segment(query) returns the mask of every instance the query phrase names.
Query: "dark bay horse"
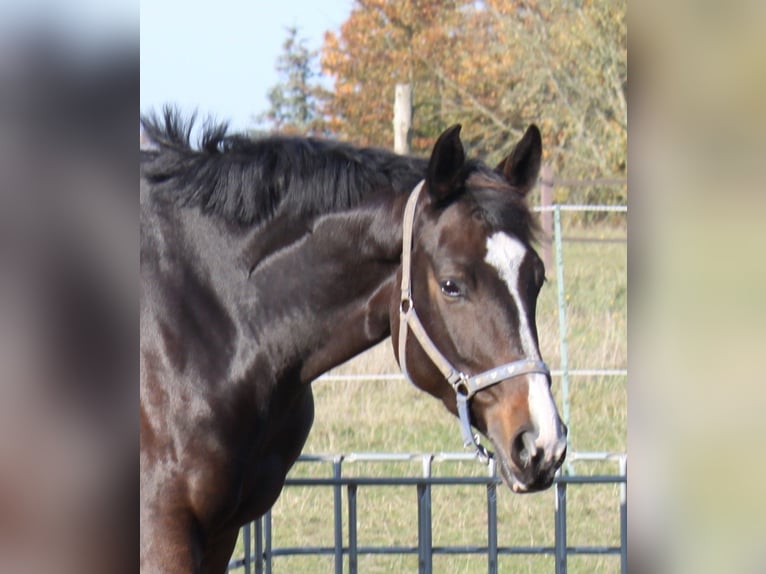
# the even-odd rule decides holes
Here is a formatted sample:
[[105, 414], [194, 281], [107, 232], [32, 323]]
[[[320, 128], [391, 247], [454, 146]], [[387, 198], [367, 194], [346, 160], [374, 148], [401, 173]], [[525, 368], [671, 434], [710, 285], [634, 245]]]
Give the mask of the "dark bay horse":
[[493, 445], [503, 479], [517, 493], [548, 488], [566, 453], [566, 433], [550, 393], [550, 375], [540, 357], [535, 321], [535, 303], [544, 279], [544, 266], [531, 245], [536, 228], [524, 197], [537, 180], [541, 155], [540, 131], [532, 125], [510, 154], [495, 170], [465, 156], [457, 125], [443, 132], [428, 159], [400, 156], [378, 149], [362, 149], [334, 141], [281, 137], [253, 140], [227, 135], [224, 128], [207, 126], [199, 150], [189, 145], [191, 125], [168, 110], [162, 119], [145, 117], [142, 123], [158, 149], [143, 154], [141, 162], [141, 566], [146, 573], [224, 572], [241, 525], [266, 512], [278, 498], [287, 472], [301, 451], [314, 418], [311, 382], [324, 372], [393, 334], [395, 355], [411, 381], [459, 417], [466, 444], [474, 443], [482, 456], [490, 456], [471, 434], [474, 425]]

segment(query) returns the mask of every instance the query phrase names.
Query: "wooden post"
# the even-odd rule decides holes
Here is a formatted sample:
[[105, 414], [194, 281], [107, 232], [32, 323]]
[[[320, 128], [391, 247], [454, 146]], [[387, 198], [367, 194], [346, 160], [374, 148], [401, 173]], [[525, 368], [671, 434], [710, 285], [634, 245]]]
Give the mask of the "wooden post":
[[411, 128], [412, 120], [412, 88], [410, 84], [396, 84], [395, 89], [394, 117], [393, 121], [394, 139], [394, 152], [400, 154], [406, 154], [410, 153]]
[[553, 272], [553, 225], [551, 208], [553, 200], [553, 171], [550, 165], [546, 164], [542, 167], [540, 177], [541, 207], [543, 207], [541, 214], [541, 226], [544, 234], [543, 245], [543, 260], [547, 274], [550, 276]]

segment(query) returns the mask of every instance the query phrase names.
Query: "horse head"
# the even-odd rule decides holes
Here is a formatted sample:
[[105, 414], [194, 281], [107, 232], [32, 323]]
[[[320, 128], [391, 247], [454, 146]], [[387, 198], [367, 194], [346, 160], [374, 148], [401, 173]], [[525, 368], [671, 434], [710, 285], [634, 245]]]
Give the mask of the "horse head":
[[531, 492], [549, 487], [566, 454], [566, 431], [552, 398], [550, 373], [541, 358], [535, 320], [536, 300], [545, 278], [544, 264], [532, 246], [536, 224], [524, 200], [538, 178], [542, 151], [541, 134], [534, 125], [529, 128], [509, 156], [493, 170], [477, 160], [466, 160], [458, 125], [447, 129], [438, 139], [431, 154], [425, 179], [411, 194], [404, 216], [402, 265], [397, 276], [401, 288], [392, 299], [390, 317], [396, 357], [404, 372], [417, 387], [440, 399], [449, 410], [460, 418], [464, 442], [475, 445], [481, 455], [490, 456], [471, 433], [471, 424], [488, 437], [494, 448], [503, 480], [516, 492]]

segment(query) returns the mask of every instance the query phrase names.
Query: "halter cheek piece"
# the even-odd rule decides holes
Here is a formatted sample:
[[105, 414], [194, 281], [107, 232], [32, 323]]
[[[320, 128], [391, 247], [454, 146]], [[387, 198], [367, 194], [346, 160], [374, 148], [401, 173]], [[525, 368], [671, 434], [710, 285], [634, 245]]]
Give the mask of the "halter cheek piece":
[[488, 463], [492, 455], [479, 441], [479, 436], [472, 433], [470, 420], [469, 401], [478, 392], [506, 379], [532, 373], [540, 373], [550, 377], [550, 371], [544, 362], [532, 359], [523, 359], [504, 364], [489, 370], [470, 376], [455, 368], [437, 348], [426, 332], [416, 312], [411, 289], [411, 257], [415, 208], [425, 181], [421, 181], [412, 191], [405, 208], [403, 223], [402, 272], [398, 348], [399, 362], [404, 375], [412, 382], [406, 367], [406, 345], [408, 329], [412, 332], [422, 348], [456, 393], [457, 407], [464, 447], [474, 446], [481, 461]]

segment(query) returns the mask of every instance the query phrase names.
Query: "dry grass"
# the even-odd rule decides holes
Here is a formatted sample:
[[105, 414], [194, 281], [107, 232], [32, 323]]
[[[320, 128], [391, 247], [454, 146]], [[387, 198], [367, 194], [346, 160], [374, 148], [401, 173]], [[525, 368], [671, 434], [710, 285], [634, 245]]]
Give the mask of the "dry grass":
[[[457, 422], [440, 404], [403, 381], [360, 380], [351, 382], [315, 382], [316, 420], [304, 453], [463, 451]], [[627, 368], [627, 267], [625, 243], [581, 243], [564, 243], [565, 289], [567, 300], [569, 368]], [[570, 377], [570, 448], [576, 451], [626, 452], [627, 425], [626, 382], [624, 377]], [[358, 497], [358, 544], [417, 546], [417, 511], [415, 487], [360, 487]], [[287, 488], [273, 509], [274, 546], [333, 546], [332, 488]], [[433, 545], [486, 545], [486, 489], [482, 486], [433, 486]], [[619, 545], [619, 487], [615, 485], [589, 485], [568, 487], [568, 540], [570, 545]], [[498, 489], [498, 545], [553, 546], [554, 502], [553, 491], [518, 497], [504, 488]], [[537, 310], [542, 354], [552, 368], [560, 367], [559, 330], [555, 273], [551, 270]], [[334, 373], [399, 373], [388, 341], [336, 369]], [[351, 476], [416, 476], [423, 471], [419, 463], [344, 463], [344, 474]], [[404, 556], [359, 556], [359, 571], [364, 573], [417, 572], [417, 556]], [[553, 572], [552, 556], [500, 555], [498, 571], [506, 573]], [[486, 556], [436, 555], [433, 562], [435, 572], [486, 572]], [[333, 557], [275, 558], [274, 572], [333, 572]], [[619, 556], [569, 556], [570, 573], [619, 572]], [[487, 471], [479, 463], [434, 463], [434, 475], [481, 475]], [[565, 235], [626, 237], [624, 227], [603, 227], [595, 229], [565, 230]], [[303, 463], [295, 466], [291, 476], [331, 476], [330, 464]], [[617, 473], [616, 463], [577, 463], [577, 474]], [[553, 379], [557, 404], [561, 405], [561, 380]], [[344, 491], [344, 545], [349, 541]]]

